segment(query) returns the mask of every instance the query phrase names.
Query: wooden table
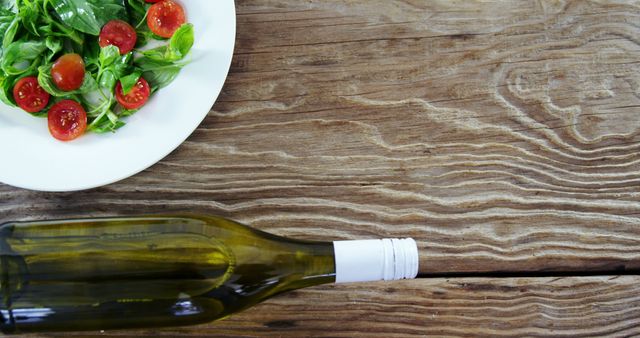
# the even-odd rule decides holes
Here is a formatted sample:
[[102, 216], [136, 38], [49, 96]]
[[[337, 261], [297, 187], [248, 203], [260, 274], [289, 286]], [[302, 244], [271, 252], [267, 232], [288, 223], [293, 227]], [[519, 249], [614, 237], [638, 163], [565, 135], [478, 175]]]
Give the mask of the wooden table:
[[[206, 120], [183, 145], [161, 162], [132, 178], [98, 189], [73, 193], [37, 193], [0, 185], [0, 220], [192, 211], [223, 215], [274, 233], [302, 239], [355, 239], [411, 235], [419, 241], [421, 278], [412, 281], [321, 286], [282, 295], [228, 319], [198, 327], [157, 330], [80, 333], [75, 337], [275, 336], [282, 337], [327, 336], [395, 337], [432, 335], [519, 336], [623, 336], [640, 334], [640, 75], [640, 8], [637, 1], [349, 1], [237, 0], [237, 48], [225, 88]], [[70, 335], [44, 334], [31, 337], [61, 337]]]

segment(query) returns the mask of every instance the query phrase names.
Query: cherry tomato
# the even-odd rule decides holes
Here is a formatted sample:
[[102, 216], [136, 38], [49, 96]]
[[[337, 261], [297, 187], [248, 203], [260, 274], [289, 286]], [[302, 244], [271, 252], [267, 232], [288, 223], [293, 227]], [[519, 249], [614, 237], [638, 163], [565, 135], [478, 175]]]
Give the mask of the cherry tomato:
[[120, 105], [127, 109], [137, 109], [144, 105], [147, 102], [150, 95], [150, 88], [148, 83], [144, 78], [140, 77], [138, 81], [134, 86], [129, 93], [125, 95], [122, 88], [120, 81], [118, 81], [115, 91], [117, 100]]
[[57, 139], [63, 141], [69, 141], [77, 138], [83, 134], [87, 127], [87, 115], [83, 107], [78, 102], [71, 100], [62, 100], [51, 107], [48, 113], [48, 127], [52, 136]]
[[67, 91], [75, 90], [81, 87], [85, 76], [85, 67], [83, 59], [80, 55], [73, 53], [65, 54], [58, 58], [51, 68], [51, 75], [55, 84], [60, 90]]
[[47, 106], [51, 95], [48, 93], [39, 85], [36, 77], [32, 76], [20, 79], [13, 88], [13, 95], [18, 106], [27, 112], [32, 113], [39, 112]]
[[147, 23], [151, 31], [158, 36], [166, 38], [170, 38], [179, 27], [186, 22], [185, 12], [182, 6], [173, 0], [165, 0], [152, 5], [149, 9], [147, 15]]
[[120, 54], [123, 55], [131, 51], [134, 47], [137, 41], [137, 37], [135, 29], [125, 21], [119, 20], [112, 20], [103, 26], [99, 36], [99, 43], [100, 47], [105, 47], [109, 45], [114, 45], [119, 48]]

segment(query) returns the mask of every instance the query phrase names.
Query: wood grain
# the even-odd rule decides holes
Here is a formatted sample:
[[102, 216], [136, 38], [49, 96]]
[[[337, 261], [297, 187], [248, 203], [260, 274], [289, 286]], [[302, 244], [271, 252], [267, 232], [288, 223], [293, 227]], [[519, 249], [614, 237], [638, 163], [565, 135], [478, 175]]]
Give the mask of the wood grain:
[[[634, 273], [640, 270], [640, 31], [640, 4], [636, 1], [345, 1], [238, 0], [236, 52], [225, 88], [206, 120], [182, 146], [164, 160], [132, 178], [94, 190], [64, 194], [37, 193], [0, 185], [0, 220], [115, 215], [185, 211], [219, 214], [280, 235], [319, 240], [411, 236], [419, 242], [422, 275], [532, 272], [542, 275], [554, 272]], [[514, 309], [532, 314], [518, 315], [517, 334], [552, 333], [557, 315], [543, 315], [559, 306], [512, 292], [514, 304], [535, 304]], [[585, 323], [574, 319], [583, 311], [624, 333], [638, 321], [632, 309], [613, 319], [607, 306], [589, 307], [576, 301], [564, 309], [576, 313], [572, 323], [577, 333]], [[244, 318], [255, 323], [266, 308], [272, 321], [285, 321], [296, 314], [272, 304]], [[321, 293], [323, 301], [340, 303], [343, 299], [331, 287], [301, 294]], [[427, 296], [439, 282], [421, 281], [410, 284]], [[469, 323], [479, 323], [499, 312], [469, 312]], [[632, 294], [612, 294], [631, 309], [638, 304]], [[214, 327], [239, 334], [240, 322], [229, 321]], [[363, 320], [333, 325], [336, 332], [365, 325]], [[396, 311], [381, 299], [372, 314]], [[436, 328], [452, 324], [459, 316], [430, 321]], [[401, 319], [389, 319], [398, 325], [397, 335], [403, 335]], [[470, 292], [458, 295], [471, 301], [478, 295]], [[357, 317], [357, 308], [340, 313]], [[295, 328], [285, 332], [294, 336], [304, 333]], [[425, 295], [416, 305], [430, 304]], [[411, 299], [411, 293], [402, 293], [404, 302]], [[571, 319], [563, 326], [569, 336]], [[511, 327], [508, 320], [499, 319], [502, 326]], [[489, 285], [507, 283], [496, 278]], [[582, 279], [569, 279], [579, 287]]]
[[640, 53], [637, 20], [640, 10], [636, 2], [539, 1], [451, 3], [447, 1], [343, 2], [238, 1], [238, 44], [228, 82], [214, 109], [197, 131], [173, 154], [141, 174], [113, 185], [85, 192], [62, 194], [45, 194], [0, 187], [0, 219], [37, 217], [127, 214], [146, 212], [187, 211], [218, 213], [276, 233], [304, 238], [333, 239], [412, 235], [420, 241], [424, 273], [562, 270], [627, 270], [640, 268], [640, 154], [638, 107], [640, 103]]
[[30, 335], [24, 338], [85, 337], [169, 337], [184, 336], [209, 337], [384, 337], [434, 336], [523, 337], [559, 336], [574, 337], [626, 337], [640, 334], [640, 278], [633, 276], [602, 276], [575, 278], [508, 278], [499, 280], [479, 278], [447, 279], [427, 279], [389, 283], [377, 283], [330, 286], [306, 289], [279, 297], [225, 320], [193, 328], [180, 328], [131, 332], [91, 332], [56, 334]]

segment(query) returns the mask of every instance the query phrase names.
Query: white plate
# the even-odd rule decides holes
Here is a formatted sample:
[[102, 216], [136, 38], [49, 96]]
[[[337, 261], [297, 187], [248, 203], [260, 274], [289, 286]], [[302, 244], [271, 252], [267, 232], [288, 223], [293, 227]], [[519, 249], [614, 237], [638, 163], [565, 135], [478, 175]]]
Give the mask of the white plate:
[[138, 112], [126, 120], [127, 124], [115, 133], [98, 135], [89, 133], [74, 141], [65, 143], [53, 139], [48, 132], [46, 119], [35, 118], [20, 110], [0, 104], [0, 182], [27, 189], [46, 191], [72, 191], [92, 188], [115, 182], [135, 174], [149, 167], [167, 155], [176, 148], [193, 132], [206, 116], [221, 90], [228, 72], [232, 58], [235, 39], [235, 8], [233, 0], [182, 0], [188, 19], [195, 27], [195, 42], [192, 52], [192, 61], [181, 72], [174, 82], [162, 89]]

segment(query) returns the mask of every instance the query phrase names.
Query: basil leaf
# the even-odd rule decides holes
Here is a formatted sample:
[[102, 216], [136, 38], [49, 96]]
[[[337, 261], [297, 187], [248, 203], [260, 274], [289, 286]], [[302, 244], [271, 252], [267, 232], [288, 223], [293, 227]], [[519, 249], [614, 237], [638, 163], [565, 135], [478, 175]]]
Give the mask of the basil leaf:
[[107, 67], [111, 65], [117, 60], [120, 55], [118, 47], [117, 47], [113, 45], [109, 45], [102, 48], [101, 48], [99, 56], [99, 62], [102, 68], [103, 67]]
[[7, 75], [19, 75], [34, 69], [39, 62], [40, 56], [47, 48], [44, 41], [17, 41], [10, 44], [3, 52], [1, 68]]
[[49, 15], [48, 8], [47, 10], [46, 5], [50, 3], [50, 0], [45, 0], [43, 11], [41, 13], [41, 21], [38, 28], [38, 32], [40, 36], [53, 36], [61, 38], [70, 39], [74, 43], [80, 45], [85, 45], [84, 34], [62, 23], [56, 18]]
[[116, 61], [113, 66], [114, 66], [115, 73], [118, 79], [120, 79], [125, 74], [129, 72], [132, 65], [133, 56], [133, 52], [131, 52], [124, 55], [123, 55], [117, 60]]
[[[16, 16], [13, 12], [4, 9], [0, 9], [0, 57], [2, 56], [3, 48], [6, 45], [10, 44], [13, 40], [16, 31], [17, 26], [14, 22], [15, 21], [17, 22], [18, 20]], [[11, 34], [6, 34], [11, 27], [14, 32]], [[12, 28], [12, 25], [16, 28]]]
[[130, 67], [132, 57], [132, 53], [128, 53], [124, 55], [120, 56], [118, 47], [111, 45], [101, 48], [98, 60], [99, 65], [97, 78], [99, 86], [109, 92], [112, 91], [118, 79], [124, 75]]
[[173, 60], [180, 60], [184, 58], [189, 52], [194, 43], [194, 28], [193, 24], [187, 23], [180, 26], [174, 33], [169, 42], [169, 46], [166, 58]]
[[119, 115], [122, 118], [130, 116], [134, 114], [140, 110], [138, 109], [124, 109], [124, 107]]
[[143, 56], [135, 60], [135, 65], [143, 72], [143, 76], [149, 83], [153, 92], [161, 88], [166, 86], [174, 80], [186, 63], [182, 62], [176, 62], [183, 59], [190, 51], [194, 43], [194, 30], [192, 24], [183, 24], [174, 34], [169, 41], [168, 45], [159, 47], [142, 52]]
[[111, 92], [107, 98], [99, 94], [99, 100], [91, 99], [89, 96], [96, 93], [91, 93], [88, 95], [84, 95], [81, 99], [86, 107], [88, 108], [87, 113], [93, 119], [87, 129], [93, 132], [100, 133], [113, 132], [126, 124], [118, 119], [121, 117], [114, 113], [113, 108], [115, 104], [115, 100]]
[[17, 79], [17, 76], [10, 76], [8, 77], [0, 77], [0, 101], [10, 106], [16, 106], [13, 96], [13, 88]]
[[94, 118], [101, 115], [105, 113], [106, 110], [111, 109], [114, 102], [113, 95], [110, 93], [104, 94], [100, 89], [96, 89], [96, 90], [84, 93], [80, 96], [80, 100], [86, 110], [87, 114], [90, 118]]
[[126, 95], [131, 91], [138, 81], [141, 75], [141, 71], [136, 71], [136, 72], [120, 78], [120, 82], [122, 87], [123, 94]]
[[[98, 120], [95, 120], [99, 123], [89, 125], [87, 129], [92, 132], [100, 134], [111, 132], [114, 132], [125, 125], [125, 122], [118, 120], [114, 122], [107, 118], [102, 118]], [[110, 115], [105, 115], [108, 116]]]
[[129, 9], [129, 15], [135, 25], [134, 28], [137, 28], [138, 26], [142, 26], [144, 19], [146, 18], [148, 9], [151, 5], [151, 4], [138, 0], [127, 0], [127, 4], [128, 4], [127, 8]]
[[116, 75], [113, 70], [114, 69], [105, 69], [107, 70], [103, 70], [98, 79], [98, 84], [100, 88], [103, 88], [109, 91], [111, 91], [114, 87], [116, 83], [117, 79]]
[[173, 65], [173, 66], [153, 71], [144, 72], [143, 76], [151, 86], [152, 92], [154, 92], [170, 84], [177, 76], [181, 70], [180, 66]]
[[99, 35], [101, 28], [109, 21], [116, 19], [124, 20], [128, 22], [128, 16], [125, 5], [125, 0], [49, 0], [52, 4], [54, 9], [63, 23], [79, 31], [96, 36]]
[[0, 7], [3, 9], [14, 11], [15, 7], [16, 7], [15, 0], [0, 0]]
[[93, 73], [97, 71], [100, 65], [100, 55], [102, 51], [100, 47], [97, 43], [88, 43], [84, 49], [83, 57], [85, 64], [85, 68]]
[[62, 50], [62, 42], [57, 38], [50, 36], [48, 36], [45, 40], [45, 44], [49, 51], [47, 54], [47, 62], [50, 62], [53, 58], [55, 54]]
[[107, 117], [110, 122], [114, 125], [118, 122], [119, 118], [118, 117], [112, 110], [108, 110], [106, 114]]
[[143, 55], [150, 59], [157, 61], [166, 61], [170, 62], [182, 60], [189, 52], [194, 43], [194, 28], [192, 24], [187, 23], [180, 26], [171, 38], [168, 45], [154, 48], [142, 52]]
[[153, 92], [168, 85], [173, 81], [184, 66], [183, 64], [165, 61], [160, 61], [143, 56], [135, 61], [135, 65], [142, 73], [143, 78], [149, 83]]
[[38, 24], [41, 14], [41, 10], [39, 1], [21, 1], [18, 7], [18, 15], [22, 22], [24, 28], [30, 33], [36, 36], [40, 36], [38, 29], [39, 24]]
[[9, 26], [16, 16], [16, 14], [6, 9], [0, 9], [0, 32], [2, 32], [2, 35], [0, 35], [0, 39], [3, 39], [4, 35]]
[[[17, 15], [14, 14], [11, 20], [8, 25], [4, 26], [4, 25], [0, 26], [0, 30], [2, 42], [2, 47], [1, 45], [2, 50], [6, 49], [10, 44], [14, 42], [14, 39], [19, 27], [20, 19]], [[7, 17], [4, 18], [7, 20]]]
[[56, 53], [61, 50], [62, 50], [62, 44], [60, 40], [54, 37], [50, 36], [48, 36], [45, 40], [45, 44], [48, 49], [54, 53]]

